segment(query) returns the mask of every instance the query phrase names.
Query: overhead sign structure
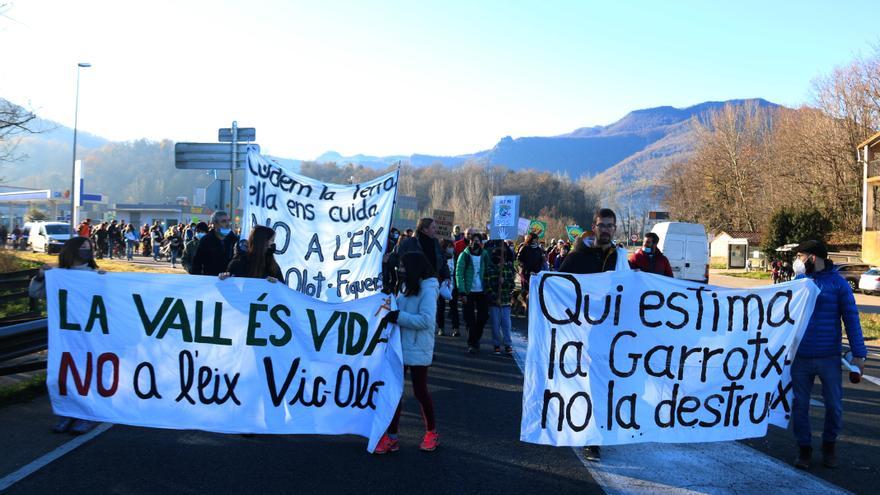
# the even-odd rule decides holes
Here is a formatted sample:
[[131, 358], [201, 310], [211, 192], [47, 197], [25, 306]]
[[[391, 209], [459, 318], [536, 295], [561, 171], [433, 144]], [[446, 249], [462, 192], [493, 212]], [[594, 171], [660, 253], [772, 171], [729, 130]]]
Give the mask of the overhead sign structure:
[[[237, 141], [240, 142], [244, 141], [249, 142], [255, 141], [255, 128], [237, 128]], [[221, 128], [218, 132], [218, 142], [234, 142], [233, 128]]]
[[[193, 143], [181, 142], [175, 144], [175, 167], [179, 169], [198, 169], [202, 170], [223, 169], [229, 169], [233, 159], [231, 144], [217, 143]], [[259, 152], [259, 145], [244, 143], [239, 143], [235, 146], [237, 155], [236, 168], [244, 168], [247, 164], [247, 151], [249, 145]]]

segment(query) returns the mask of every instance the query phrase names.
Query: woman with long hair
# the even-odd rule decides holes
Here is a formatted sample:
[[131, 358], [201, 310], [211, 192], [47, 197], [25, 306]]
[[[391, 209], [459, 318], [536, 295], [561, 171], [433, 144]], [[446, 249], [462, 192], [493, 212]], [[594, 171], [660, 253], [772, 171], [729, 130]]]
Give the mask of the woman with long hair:
[[[95, 271], [100, 274], [106, 273], [103, 270], [99, 270], [94, 258], [94, 247], [91, 240], [87, 237], [75, 236], [65, 242], [58, 256], [58, 268], [74, 270]], [[52, 430], [57, 433], [68, 432], [77, 435], [85, 433], [92, 429], [97, 423], [93, 421], [60, 416]], [[46, 298], [45, 272], [52, 267], [44, 266], [39, 271], [29, 285], [29, 296], [35, 298]]]
[[274, 257], [275, 249], [275, 231], [267, 226], [256, 226], [252, 230], [247, 241], [247, 250], [239, 250], [235, 257], [231, 260], [225, 272], [218, 276], [222, 280], [230, 276], [252, 278], [260, 278], [275, 282], [284, 278], [280, 268]]
[[[425, 255], [420, 252], [411, 252], [403, 255], [401, 262], [404, 269], [402, 292], [397, 296], [398, 310], [389, 312], [383, 320], [399, 324], [405, 374], [409, 369], [412, 382], [414, 394], [419, 403], [426, 430], [419, 448], [424, 451], [434, 451], [439, 445], [439, 436], [436, 431], [433, 402], [427, 387], [427, 373], [433, 359], [435, 338], [434, 333], [439, 285], [435, 272]], [[398, 406], [387, 432], [381, 439], [374, 452], [379, 455], [399, 450], [398, 429], [402, 402]]]

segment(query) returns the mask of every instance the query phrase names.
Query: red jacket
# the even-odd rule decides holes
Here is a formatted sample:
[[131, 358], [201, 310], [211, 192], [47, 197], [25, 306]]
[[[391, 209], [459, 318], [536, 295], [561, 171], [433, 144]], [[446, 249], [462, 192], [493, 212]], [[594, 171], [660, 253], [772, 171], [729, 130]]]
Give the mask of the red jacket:
[[673, 273], [668, 260], [659, 250], [652, 257], [640, 249], [629, 257], [629, 262], [631, 269], [638, 269], [645, 272], [658, 274], [673, 277]]

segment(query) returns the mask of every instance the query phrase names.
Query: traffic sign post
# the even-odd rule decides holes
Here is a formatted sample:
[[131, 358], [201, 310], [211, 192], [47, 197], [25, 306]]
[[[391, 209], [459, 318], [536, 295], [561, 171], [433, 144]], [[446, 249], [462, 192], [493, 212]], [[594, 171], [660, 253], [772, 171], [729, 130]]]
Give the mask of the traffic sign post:
[[255, 128], [239, 128], [236, 120], [232, 122], [232, 128], [222, 128], [218, 130], [218, 143], [175, 143], [175, 167], [179, 169], [193, 169], [212, 170], [229, 169], [230, 173], [229, 204], [229, 217], [235, 217], [235, 199], [234, 176], [235, 170], [246, 167], [247, 153], [248, 147], [252, 146], [259, 152], [259, 146], [251, 143], [256, 137]]

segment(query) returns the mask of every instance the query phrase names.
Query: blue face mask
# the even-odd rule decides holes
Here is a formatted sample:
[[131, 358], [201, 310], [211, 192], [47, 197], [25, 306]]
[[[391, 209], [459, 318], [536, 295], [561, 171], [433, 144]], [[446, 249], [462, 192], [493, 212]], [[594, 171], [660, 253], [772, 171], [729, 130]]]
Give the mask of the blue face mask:
[[648, 247], [646, 247], [642, 250], [646, 253], [652, 253], [652, 248]]
[[221, 235], [225, 236], [229, 234], [231, 231], [231, 229], [229, 228], [220, 228], [220, 231]]
[[204, 237], [205, 233], [201, 232], [200, 233], [196, 233], [195, 235], [197, 239], [202, 239]]

